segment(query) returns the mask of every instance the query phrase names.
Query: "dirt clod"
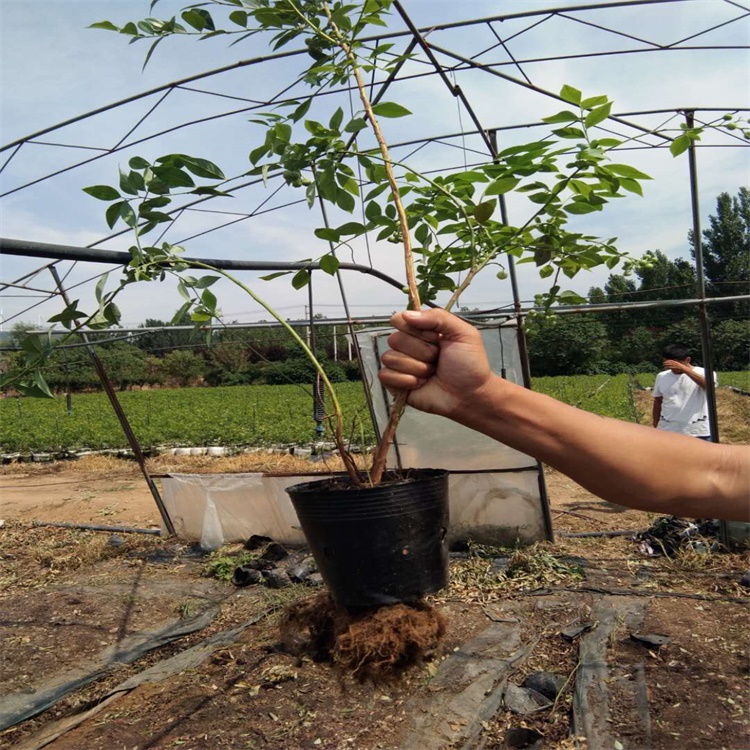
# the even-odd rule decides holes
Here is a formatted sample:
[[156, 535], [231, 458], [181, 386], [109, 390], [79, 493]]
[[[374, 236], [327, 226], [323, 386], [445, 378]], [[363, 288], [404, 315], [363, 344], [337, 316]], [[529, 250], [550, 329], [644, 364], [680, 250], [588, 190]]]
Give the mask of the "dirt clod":
[[330, 661], [344, 672], [361, 679], [387, 680], [398, 676], [409, 667], [422, 662], [434, 652], [445, 633], [446, 625], [443, 616], [434, 608], [424, 603], [410, 605], [402, 603], [353, 611], [336, 606], [328, 594], [321, 595], [296, 603], [287, 609], [281, 625], [282, 642], [287, 649], [295, 653], [310, 652], [317, 660]]

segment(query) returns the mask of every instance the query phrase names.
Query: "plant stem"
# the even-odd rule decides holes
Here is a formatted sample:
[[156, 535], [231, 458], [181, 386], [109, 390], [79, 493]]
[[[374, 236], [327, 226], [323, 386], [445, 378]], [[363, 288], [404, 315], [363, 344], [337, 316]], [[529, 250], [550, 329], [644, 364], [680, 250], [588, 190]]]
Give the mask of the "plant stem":
[[332, 421], [334, 426], [333, 437], [350, 479], [355, 486], [361, 486], [362, 483], [356, 466], [346, 446], [343, 435], [343, 413], [335, 391], [324, 369], [311, 350], [291, 325], [250, 288], [233, 275], [222, 269], [198, 262], [192, 262], [193, 266], [206, 269], [219, 274], [243, 290], [277, 320], [301, 348], [320, 376], [331, 398], [334, 413]]
[[[387, 145], [378, 121], [375, 115], [355, 56], [350, 45], [346, 41], [333, 20], [328, 6], [325, 2], [323, 6], [336, 38], [336, 42], [345, 54], [354, 75], [360, 99], [375, 136], [378, 143], [397, 214], [402, 235], [406, 276], [411, 309], [419, 310], [421, 306], [416, 279], [414, 262], [408, 221], [394, 173]], [[370, 476], [370, 481], [374, 486], [380, 483], [385, 467], [387, 455], [407, 400], [408, 392], [404, 391], [396, 394], [388, 422], [376, 450]]]

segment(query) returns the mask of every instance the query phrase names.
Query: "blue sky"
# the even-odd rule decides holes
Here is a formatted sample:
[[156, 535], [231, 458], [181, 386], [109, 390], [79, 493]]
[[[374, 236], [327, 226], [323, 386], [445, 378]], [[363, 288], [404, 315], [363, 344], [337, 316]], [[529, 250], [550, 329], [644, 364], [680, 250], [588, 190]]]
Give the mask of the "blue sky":
[[[266, 52], [255, 39], [230, 48], [222, 37], [197, 43], [194, 39], [165, 40], [145, 72], [140, 72], [146, 47], [111, 33], [85, 28], [104, 18], [118, 24], [148, 16], [148, 2], [137, 0], [0, 0], [0, 140], [3, 144], [88, 111], [169, 82]], [[0, 199], [0, 230], [5, 237], [86, 246], [108, 236], [101, 203], [80, 192], [85, 185], [116, 182], [117, 167], [136, 154], [151, 158], [170, 152], [183, 152], [217, 161], [228, 175], [242, 175], [259, 132], [244, 113], [187, 128], [149, 140]], [[556, 92], [566, 83], [590, 95], [606, 93], [615, 101], [614, 112], [683, 107], [750, 107], [748, 50], [675, 50], [523, 64], [523, 72], [539, 87]], [[565, 13], [519, 34], [544, 17], [508, 20], [496, 26], [516, 60], [644, 47], [625, 34], [665, 46], [743, 15], [741, 8], [719, 0], [694, 1]], [[581, 230], [619, 238], [621, 248], [635, 254], [657, 247], [672, 257], [688, 257], [686, 234], [690, 224], [687, 160], [660, 150], [629, 152], [622, 159], [654, 176], [643, 198], [630, 197], [615, 204], [604, 216], [582, 217]], [[249, 219], [185, 243], [189, 254], [213, 257], [292, 260], [316, 256], [327, 249], [309, 231], [322, 223], [318, 214], [300, 205]], [[389, 97], [406, 105], [416, 114], [410, 118], [386, 121], [386, 136], [393, 142], [456, 132], [469, 126], [469, 119], [436, 76], [396, 82]], [[556, 101], [485, 73], [463, 70], [454, 74], [486, 128], [534, 122], [563, 108]], [[705, 140], [717, 146], [699, 151], [701, 209], [704, 221], [714, 206], [716, 194], [750, 184], [748, 150], [720, 147], [730, 140], [712, 136]], [[524, 0], [443, 2], [404, 0], [404, 6], [419, 26], [552, 7], [573, 7], [583, 3]], [[194, 84], [196, 88], [259, 100], [271, 97], [291, 81], [301, 62], [294, 58], [242, 69]], [[157, 100], [153, 97], [60, 130], [38, 140], [107, 148], [117, 143]], [[248, 106], [232, 99], [176, 90], [125, 143], [150, 136], [179, 123]], [[24, 145], [1, 175], [3, 192], [98, 153], [90, 150]], [[172, 284], [133, 288], [122, 298], [123, 323], [136, 324], [148, 317], [169, 318], [181, 302]], [[385, 314], [403, 304], [399, 293], [362, 276], [347, 274], [344, 281], [355, 315]], [[498, 42], [485, 26], [472, 26], [459, 30], [432, 32], [429, 41], [469, 57]], [[482, 150], [477, 137], [425, 148], [413, 158], [420, 169], [459, 166], [475, 156], [460, 147]], [[286, 316], [301, 317], [308, 293], [294, 291], [285, 278], [266, 283], [249, 273], [243, 277]], [[461, 302], [472, 307], [497, 306], [511, 301], [510, 286], [491, 275], [480, 277]], [[394, 246], [358, 243], [355, 257], [402, 279], [404, 273]], [[257, 320], [268, 315], [231, 287], [217, 286], [226, 320]], [[213, 213], [185, 212], [165, 237], [176, 243], [231, 217]], [[749, 29], [747, 17], [696, 38], [692, 44], [748, 46]], [[215, 203], [217, 211], [251, 212], [270, 196], [262, 185]], [[319, 311], [331, 317], [342, 313], [336, 283], [317, 274], [314, 297]], [[1, 257], [0, 280], [7, 281], [36, 267], [38, 262]], [[522, 296], [528, 300], [545, 287], [529, 266], [519, 268]], [[8, 319], [36, 300], [0, 296], [1, 318]], [[606, 279], [606, 271], [580, 275], [567, 286], [583, 293]], [[535, 138], [543, 131], [528, 129], [501, 134], [501, 147]], [[57, 311], [60, 303], [48, 302], [19, 318], [36, 323]], [[343, 95], [315, 103], [321, 119], [341, 104], [349, 112], [349, 99]], [[67, 283], [79, 283], [103, 269], [80, 264], [71, 270]], [[161, 0], [153, 15], [169, 18], [183, 3]], [[302, 198], [286, 188], [268, 202], [269, 208]], [[662, 115], [627, 118], [646, 127], [656, 127], [667, 118]], [[488, 62], [511, 62], [502, 47], [479, 58]], [[127, 249], [128, 239], [122, 236], [98, 246], [115, 249]], [[510, 220], [521, 219], [525, 206], [510, 199]], [[521, 73], [510, 64], [498, 70], [521, 79]], [[78, 288], [84, 301], [90, 300], [93, 284]], [[426, 68], [418, 59], [405, 72], [417, 74]], [[614, 26], [622, 35], [614, 36], [594, 27]], [[403, 30], [402, 21], [392, 20], [392, 29]], [[39, 286], [49, 288], [50, 280], [42, 276]]]

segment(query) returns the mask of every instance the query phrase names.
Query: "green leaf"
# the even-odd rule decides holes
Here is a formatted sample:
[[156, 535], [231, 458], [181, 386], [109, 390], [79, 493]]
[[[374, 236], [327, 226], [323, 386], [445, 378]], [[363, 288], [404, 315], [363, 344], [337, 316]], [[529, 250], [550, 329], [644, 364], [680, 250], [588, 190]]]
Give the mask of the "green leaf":
[[562, 138], [573, 139], [581, 139], [585, 138], [585, 134], [580, 128], [570, 127], [553, 130], [553, 134], [554, 133]]
[[329, 122], [329, 128], [334, 131], [339, 131], [341, 125], [343, 121], [343, 109], [340, 107], [336, 109]]
[[186, 169], [196, 176], [208, 179], [226, 179], [223, 171], [214, 163], [205, 159], [197, 158], [183, 155], [179, 155], [179, 160], [183, 162]]
[[195, 184], [192, 178], [180, 168], [168, 166], [155, 166], [153, 169], [154, 174], [166, 185], [171, 188], [174, 187], [194, 187]]
[[94, 23], [88, 26], [88, 28], [97, 29], [101, 29], [113, 31], [117, 32], [121, 29], [109, 21], [103, 21]]
[[560, 97], [566, 101], [577, 105], [581, 105], [582, 97], [582, 93], [577, 89], [568, 85], [564, 85], [560, 91]]
[[307, 99], [298, 106], [290, 116], [293, 122], [297, 122], [303, 118], [310, 108], [312, 101], [312, 97], [310, 97]]
[[33, 380], [34, 386], [37, 388], [43, 397], [54, 398], [54, 397], [47, 384], [40, 370], [34, 370]]
[[608, 171], [620, 176], [633, 179], [643, 179], [648, 180], [652, 179], [650, 176], [629, 165], [617, 164], [607, 164], [606, 168]]
[[199, 289], [205, 289], [217, 282], [221, 278], [218, 276], [203, 276], [195, 282], [194, 286]]
[[585, 121], [586, 127], [592, 127], [605, 120], [609, 117], [611, 111], [612, 103], [608, 101], [607, 103], [594, 109], [586, 116]]
[[487, 223], [494, 212], [496, 205], [496, 200], [489, 200], [491, 201], [486, 201], [479, 204], [474, 208], [473, 213], [474, 218], [481, 224]]
[[204, 290], [201, 296], [201, 300], [203, 304], [209, 311], [214, 312], [216, 311], [217, 299], [215, 295], [208, 289], [204, 289]]
[[388, 118], [397, 118], [413, 114], [409, 110], [399, 104], [391, 102], [384, 102], [373, 105], [372, 109], [375, 115]]
[[97, 302], [101, 303], [104, 290], [108, 277], [109, 272], [106, 272], [100, 279], [97, 283], [95, 289], [95, 295]]
[[542, 119], [543, 122], [551, 124], [555, 124], [567, 122], [574, 122], [579, 120], [579, 116], [569, 110], [565, 110], [553, 115]]
[[186, 300], [190, 301], [191, 299], [190, 295], [187, 288], [186, 282], [182, 279], [178, 279], [178, 286], [177, 284], [179, 294]]
[[546, 265], [539, 269], [539, 274], [541, 278], [546, 278], [550, 276], [554, 272], [554, 268], [550, 265]]
[[345, 126], [344, 131], [350, 133], [356, 133], [366, 128], [368, 123], [362, 118], [354, 118]]
[[608, 102], [608, 97], [603, 95], [596, 96], [584, 99], [581, 103], [581, 107], [585, 109], [592, 109], [596, 107], [603, 105]]
[[123, 201], [114, 203], [108, 207], [105, 215], [105, 219], [110, 229], [114, 228], [115, 225], [120, 217], [120, 212], [123, 206], [128, 205]]
[[314, 229], [314, 235], [320, 239], [335, 242], [339, 242], [339, 234], [337, 230], [329, 227], [325, 227], [321, 228]]
[[83, 191], [93, 197], [103, 201], [111, 201], [119, 199], [121, 196], [119, 192], [113, 187], [105, 185], [99, 185], [83, 188]]
[[311, 275], [310, 271], [307, 269], [302, 269], [293, 276], [292, 280], [292, 284], [294, 288], [298, 290], [303, 288], [309, 284]]
[[206, 10], [198, 8], [193, 8], [182, 12], [181, 17], [185, 22], [198, 31], [205, 31], [203, 30], [214, 31], [215, 27], [211, 14]]
[[178, 325], [183, 321], [185, 316], [192, 306], [192, 301], [188, 301], [183, 304], [177, 311], [172, 318], [170, 322], [171, 325]]
[[567, 290], [560, 293], [558, 298], [561, 303], [568, 304], [573, 304], [577, 305], [586, 303], [586, 299], [573, 291]]
[[265, 281], [269, 281], [286, 275], [290, 272], [286, 271], [282, 271], [280, 272], [275, 272], [271, 274], [265, 276], [261, 276], [260, 279]]
[[136, 156], [131, 158], [128, 163], [130, 168], [136, 170], [142, 170], [148, 168], [150, 165], [150, 163], [141, 157]]
[[315, 203], [317, 190], [315, 183], [312, 183], [307, 186], [306, 191], [306, 200], [309, 208], [313, 207]]
[[565, 211], [570, 214], [577, 215], [587, 214], [601, 209], [599, 206], [595, 206], [584, 202], [572, 202], [564, 207]]
[[371, 201], [366, 204], [365, 215], [368, 220], [372, 222], [377, 222], [378, 218], [383, 214], [379, 205], [376, 201]]
[[669, 149], [673, 156], [677, 156], [686, 151], [690, 147], [691, 139], [686, 135], [680, 135], [671, 142]]
[[350, 235], [358, 235], [362, 234], [366, 231], [366, 227], [360, 223], [356, 222], [349, 222], [337, 228], [337, 232], [339, 236]]
[[643, 196], [643, 190], [640, 184], [637, 180], [626, 178], [621, 178], [619, 182], [622, 188], [630, 192]]
[[354, 211], [356, 204], [354, 197], [350, 193], [345, 190], [339, 190], [336, 195], [335, 202], [341, 209], [349, 213]]
[[248, 14], [244, 11], [234, 11], [229, 14], [229, 19], [235, 24], [246, 28], [248, 20]]
[[333, 254], [326, 254], [320, 258], [319, 264], [321, 269], [330, 275], [334, 275], [339, 268], [340, 262]]
[[510, 177], [505, 177], [494, 181], [487, 187], [484, 193], [484, 196], [499, 195], [504, 194], [510, 191], [520, 182], [520, 178]]

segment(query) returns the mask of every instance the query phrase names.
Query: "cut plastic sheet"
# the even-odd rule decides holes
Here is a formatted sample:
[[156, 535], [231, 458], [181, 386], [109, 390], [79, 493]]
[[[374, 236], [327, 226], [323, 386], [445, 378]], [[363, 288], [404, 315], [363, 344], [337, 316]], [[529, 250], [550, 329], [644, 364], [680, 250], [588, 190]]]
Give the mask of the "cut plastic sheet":
[[[244, 541], [254, 534], [268, 536], [281, 543], [293, 546], [306, 544], [296, 515], [285, 489], [290, 485], [320, 479], [322, 475], [276, 476], [249, 474], [174, 474], [162, 480], [164, 502], [179, 538], [199, 542], [204, 549], [215, 549], [227, 543]], [[451, 475], [449, 479], [450, 517], [449, 540], [454, 541], [472, 539], [488, 543], [513, 545], [516, 541], [526, 542], [544, 538], [544, 524], [539, 509], [539, 491], [536, 471], [499, 473], [476, 472]]]
[[204, 549], [215, 549], [228, 542], [244, 541], [254, 534], [267, 536], [283, 544], [304, 545], [304, 537], [300, 529], [297, 517], [285, 488], [298, 482], [311, 481], [321, 476], [278, 477], [266, 476], [260, 473], [237, 474], [173, 474], [162, 480], [164, 504], [179, 537], [199, 542]]

